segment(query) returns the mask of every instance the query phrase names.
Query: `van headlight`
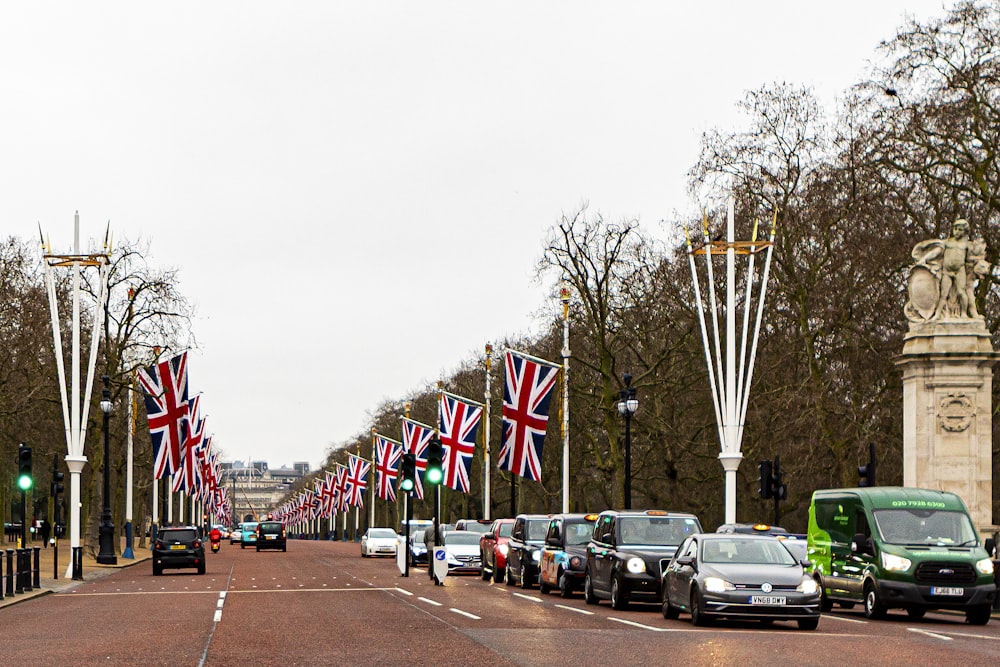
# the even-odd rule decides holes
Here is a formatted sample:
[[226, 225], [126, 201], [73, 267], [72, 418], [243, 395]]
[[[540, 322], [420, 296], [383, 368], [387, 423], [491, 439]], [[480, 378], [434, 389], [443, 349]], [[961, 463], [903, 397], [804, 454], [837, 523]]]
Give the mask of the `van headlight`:
[[801, 593], [808, 595], [813, 595], [817, 593], [818, 589], [816, 581], [810, 577], [803, 577], [802, 581], [796, 590]]
[[885, 552], [881, 552], [881, 560], [882, 568], [888, 571], [898, 571], [902, 572], [908, 570], [911, 564], [910, 560], [906, 558]]
[[626, 563], [626, 568], [630, 573], [637, 574], [645, 573], [645, 563], [642, 558], [632, 557]]
[[731, 583], [718, 577], [706, 577], [704, 581], [705, 591], [713, 593], [722, 593], [726, 591], [730, 591], [735, 590], [735, 586]]
[[994, 572], [994, 565], [991, 559], [987, 558], [981, 560], [976, 563], [976, 568], [981, 574], [988, 575], [992, 575]]

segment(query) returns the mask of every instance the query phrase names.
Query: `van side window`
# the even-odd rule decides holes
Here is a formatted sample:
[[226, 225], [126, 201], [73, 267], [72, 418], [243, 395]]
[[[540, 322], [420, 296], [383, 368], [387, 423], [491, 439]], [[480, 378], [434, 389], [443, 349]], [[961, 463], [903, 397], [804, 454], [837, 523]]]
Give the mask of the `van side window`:
[[871, 533], [864, 510], [860, 508], [856, 510], [855, 528], [855, 532], [863, 534], [867, 537], [871, 537]]
[[849, 546], [854, 534], [851, 517], [842, 510], [842, 503], [834, 501], [818, 501], [814, 504], [817, 524], [828, 533], [832, 542]]

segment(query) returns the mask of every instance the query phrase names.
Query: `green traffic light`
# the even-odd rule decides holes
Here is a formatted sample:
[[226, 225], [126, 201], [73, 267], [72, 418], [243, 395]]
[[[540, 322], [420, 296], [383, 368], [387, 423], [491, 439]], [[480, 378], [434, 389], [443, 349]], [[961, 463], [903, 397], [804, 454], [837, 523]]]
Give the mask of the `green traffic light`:
[[33, 481], [31, 477], [27, 475], [21, 475], [18, 479], [17, 486], [23, 491], [27, 491], [31, 489], [33, 485]]
[[430, 467], [426, 469], [426, 481], [430, 484], [439, 484], [442, 480], [443, 476], [441, 468], [430, 468]]
[[414, 483], [412, 479], [404, 478], [400, 484], [400, 488], [404, 491], [411, 491], [414, 487]]

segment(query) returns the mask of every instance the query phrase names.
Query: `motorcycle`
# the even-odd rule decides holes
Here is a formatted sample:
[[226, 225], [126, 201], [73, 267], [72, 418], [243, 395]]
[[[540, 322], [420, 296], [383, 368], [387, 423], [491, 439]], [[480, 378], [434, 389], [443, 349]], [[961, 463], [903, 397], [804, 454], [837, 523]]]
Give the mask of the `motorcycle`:
[[211, 550], [214, 554], [215, 553], [219, 552], [221, 544], [221, 540], [216, 540], [218, 541], [211, 541]]

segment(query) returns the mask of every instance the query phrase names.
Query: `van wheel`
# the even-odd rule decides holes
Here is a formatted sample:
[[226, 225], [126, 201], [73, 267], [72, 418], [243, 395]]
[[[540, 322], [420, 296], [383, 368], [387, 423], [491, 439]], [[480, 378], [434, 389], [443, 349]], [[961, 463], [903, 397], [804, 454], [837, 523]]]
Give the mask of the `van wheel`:
[[888, 609], [882, 603], [876, 587], [872, 581], [867, 581], [864, 588], [865, 612], [865, 616], [870, 619], [881, 619], [885, 617]]
[[966, 613], [966, 622], [971, 625], [985, 625], [990, 622], [992, 608], [991, 605], [981, 605], [981, 606], [970, 608]]
[[926, 613], [926, 609], [922, 608], [909, 608], [906, 610], [909, 618], [913, 620], [919, 620], [923, 618]]
[[584, 599], [587, 605], [595, 605], [599, 603], [599, 600], [594, 591], [591, 576], [589, 570], [585, 574], [584, 591]]

